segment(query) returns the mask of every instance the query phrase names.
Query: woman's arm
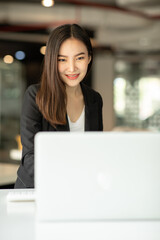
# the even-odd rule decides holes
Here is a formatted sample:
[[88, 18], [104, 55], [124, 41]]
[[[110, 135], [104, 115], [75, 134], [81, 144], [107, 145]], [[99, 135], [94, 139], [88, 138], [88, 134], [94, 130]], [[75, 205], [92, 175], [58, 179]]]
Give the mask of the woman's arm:
[[36, 104], [36, 99], [35, 101], [37, 91], [39, 85], [31, 85], [25, 92], [23, 104], [21, 116], [21, 132], [22, 152], [22, 157], [21, 164], [17, 172], [18, 176], [15, 186], [15, 188], [33, 188], [34, 186], [34, 137], [36, 133], [42, 130], [42, 116], [38, 109], [38, 107]]

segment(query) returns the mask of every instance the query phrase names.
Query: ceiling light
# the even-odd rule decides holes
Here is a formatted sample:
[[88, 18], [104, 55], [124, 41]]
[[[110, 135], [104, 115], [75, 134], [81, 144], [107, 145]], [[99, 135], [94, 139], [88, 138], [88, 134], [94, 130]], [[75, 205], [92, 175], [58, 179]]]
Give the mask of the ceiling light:
[[11, 55], [8, 55], [4, 56], [3, 60], [6, 64], [10, 64], [13, 63], [14, 59]]
[[42, 0], [41, 2], [44, 7], [50, 7], [54, 5], [54, 0]]
[[40, 49], [40, 53], [44, 55], [45, 55], [46, 47], [47, 46], [42, 46]]
[[25, 53], [22, 51], [17, 51], [15, 54], [16, 59], [21, 60], [23, 60], [25, 57]]

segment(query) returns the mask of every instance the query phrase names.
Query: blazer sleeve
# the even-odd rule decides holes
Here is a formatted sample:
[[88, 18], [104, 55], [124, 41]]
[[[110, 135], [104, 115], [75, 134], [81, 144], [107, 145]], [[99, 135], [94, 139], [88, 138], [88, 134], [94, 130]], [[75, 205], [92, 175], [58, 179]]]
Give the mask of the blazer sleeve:
[[34, 186], [34, 137], [36, 133], [42, 130], [42, 115], [39, 110], [35, 100], [37, 91], [37, 89], [36, 85], [31, 85], [26, 91], [24, 97], [24, 98], [21, 115], [21, 131], [22, 153], [22, 161], [17, 173], [18, 177], [15, 186], [15, 188], [33, 188]]
[[103, 108], [103, 101], [101, 96], [98, 92], [99, 97], [99, 101], [98, 99], [99, 105], [98, 110], [98, 114], [99, 118], [98, 116], [99, 122], [99, 129], [97, 130], [102, 131], [103, 131], [103, 110], [102, 112]]

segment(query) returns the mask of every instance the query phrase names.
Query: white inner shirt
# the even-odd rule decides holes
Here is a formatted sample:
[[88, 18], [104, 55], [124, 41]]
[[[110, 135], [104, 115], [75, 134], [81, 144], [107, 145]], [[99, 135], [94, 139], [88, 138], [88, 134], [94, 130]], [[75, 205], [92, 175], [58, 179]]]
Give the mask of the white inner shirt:
[[84, 107], [82, 112], [79, 118], [76, 122], [72, 122], [67, 114], [70, 130], [70, 131], [74, 132], [81, 131], [79, 132], [84, 132], [85, 124], [85, 107]]

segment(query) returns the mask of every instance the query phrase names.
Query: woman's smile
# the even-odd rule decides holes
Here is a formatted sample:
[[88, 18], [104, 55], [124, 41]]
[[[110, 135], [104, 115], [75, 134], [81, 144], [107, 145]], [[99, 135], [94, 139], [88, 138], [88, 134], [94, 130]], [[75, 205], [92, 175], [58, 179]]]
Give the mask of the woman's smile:
[[80, 74], [66, 74], [66, 77], [71, 80], [74, 80], [78, 78]]

